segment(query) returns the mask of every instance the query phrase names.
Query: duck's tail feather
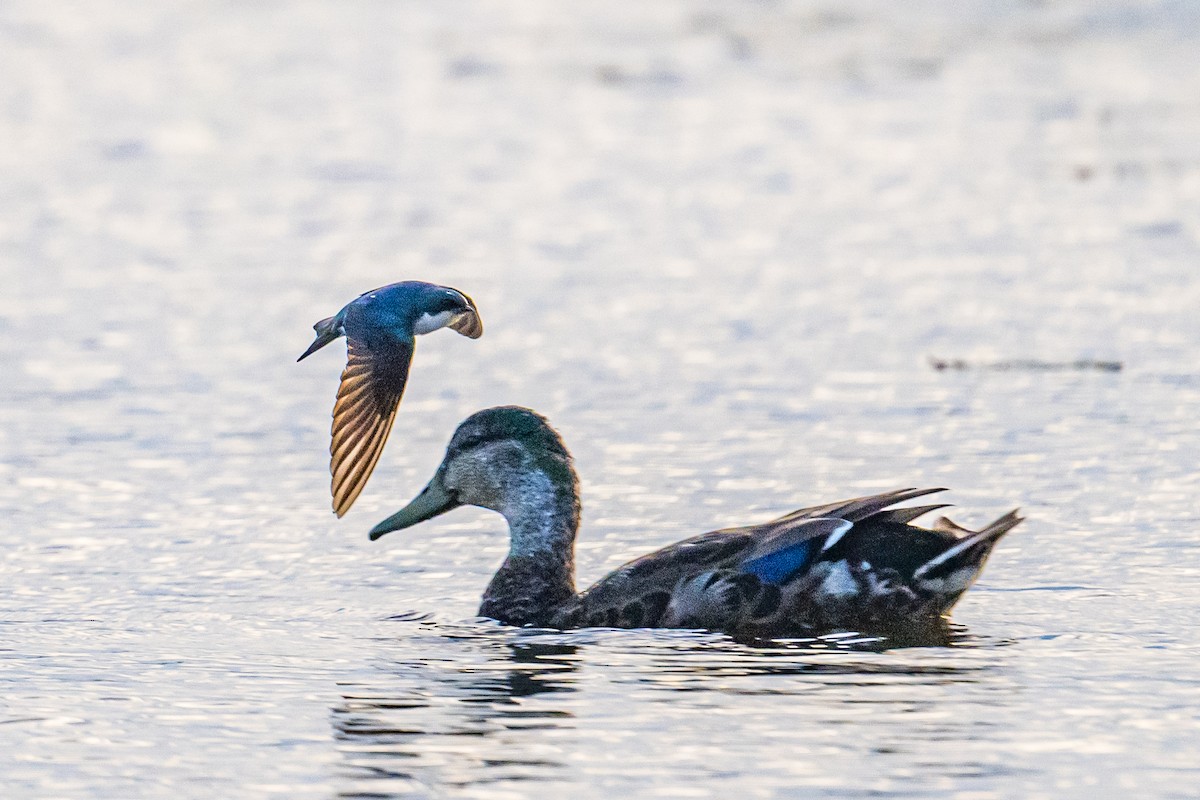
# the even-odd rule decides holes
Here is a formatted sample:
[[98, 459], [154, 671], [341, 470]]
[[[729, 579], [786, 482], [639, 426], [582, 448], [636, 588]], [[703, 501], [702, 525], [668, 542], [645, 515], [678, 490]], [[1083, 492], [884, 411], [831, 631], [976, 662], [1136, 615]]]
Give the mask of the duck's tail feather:
[[960, 534], [961, 538], [949, 548], [916, 569], [913, 574], [914, 583], [921, 589], [944, 598], [945, 604], [942, 613], [948, 611], [958, 599], [977, 579], [997, 541], [1024, 519], [1018, 515], [1018, 510], [1014, 510], [977, 532], [970, 532], [942, 518], [934, 528]]

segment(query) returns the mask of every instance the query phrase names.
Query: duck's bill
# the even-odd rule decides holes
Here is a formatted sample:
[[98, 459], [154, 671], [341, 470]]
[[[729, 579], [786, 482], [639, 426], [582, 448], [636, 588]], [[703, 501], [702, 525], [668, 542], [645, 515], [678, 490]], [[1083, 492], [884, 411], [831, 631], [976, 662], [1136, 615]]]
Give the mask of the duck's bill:
[[461, 504], [434, 479], [418, 496], [402, 509], [381, 522], [371, 529], [369, 538], [373, 541], [390, 532], [407, 528], [451, 510]]

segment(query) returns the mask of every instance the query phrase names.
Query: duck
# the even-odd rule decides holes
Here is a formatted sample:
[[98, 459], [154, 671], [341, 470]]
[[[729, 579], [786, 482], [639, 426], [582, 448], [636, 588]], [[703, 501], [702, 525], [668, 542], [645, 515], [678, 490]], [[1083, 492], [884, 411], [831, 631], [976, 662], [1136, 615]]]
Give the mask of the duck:
[[392, 427], [408, 378], [415, 347], [415, 337], [447, 327], [473, 340], [483, 335], [483, 323], [473, 299], [457, 289], [420, 281], [402, 281], [364, 292], [334, 315], [314, 323], [315, 340], [297, 359], [298, 363], [343, 335], [347, 340], [347, 358], [332, 414], [330, 460], [332, 508], [339, 519], [349, 510], [365, 486], [376, 465]]
[[928, 529], [911, 523], [946, 504], [905, 507], [899, 504], [945, 490], [908, 488], [800, 509], [768, 522], [707, 532], [670, 545], [626, 563], [580, 593], [575, 588], [574, 548], [581, 515], [579, 480], [565, 443], [545, 418], [528, 408], [508, 406], [480, 410], [459, 424], [431, 481], [412, 501], [369, 531], [372, 541], [468, 504], [503, 514], [509, 526], [510, 550], [483, 594], [478, 614], [510, 625], [563, 630], [592, 627], [701, 629], [756, 639], [808, 636], [838, 631], [879, 632], [913, 630], [945, 622], [952, 608], [979, 576], [996, 543], [1022, 520], [1016, 509], [979, 530], [969, 530], [942, 517]]

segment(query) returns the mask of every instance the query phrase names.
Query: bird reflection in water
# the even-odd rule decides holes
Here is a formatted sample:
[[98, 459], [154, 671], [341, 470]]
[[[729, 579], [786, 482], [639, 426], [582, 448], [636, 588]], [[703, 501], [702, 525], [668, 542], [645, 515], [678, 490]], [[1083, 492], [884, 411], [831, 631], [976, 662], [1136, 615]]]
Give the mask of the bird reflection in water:
[[562, 777], [560, 736], [574, 728], [573, 715], [558, 698], [572, 692], [578, 666], [575, 645], [521, 641], [498, 642], [490, 638], [482, 643], [476, 637], [457, 640], [458, 647], [448, 647], [442, 637], [440, 657], [386, 664], [376, 685], [350, 684], [342, 685], [343, 700], [332, 709], [332, 726], [352, 784], [338, 795], [344, 798], [428, 796], [432, 787], [457, 787], [513, 781], [549, 780]]
[[[806, 639], [736, 642], [726, 635], [693, 631], [588, 629], [566, 633], [481, 625], [450, 632], [438, 625], [436, 634], [405, 637], [406, 651], [421, 654], [410, 660], [387, 662], [367, 680], [342, 685], [342, 699], [332, 710], [332, 725], [345, 762], [343, 798], [424, 797], [474, 788], [484, 792], [530, 781], [578, 782], [580, 774], [603, 774], [615, 766], [596, 754], [595, 740], [618, 742], [636, 734], [652, 735], [667, 719], [688, 720], [713, 704], [755, 702], [770, 696], [836, 722], [853, 715], [854, 703], [920, 705], [923, 687], [973, 683], [995, 664], [988, 651], [1006, 643], [973, 637], [957, 624], [881, 637], [844, 633]], [[629, 712], [615, 716], [609, 712], [618, 696]], [[713, 694], [740, 699], [714, 701]]]
[[805, 650], [820, 651], [835, 650], [878, 653], [910, 648], [970, 646], [977, 641], [963, 625], [953, 623], [943, 617], [923, 624], [896, 626], [867, 634], [849, 632], [797, 639], [782, 639], [743, 637], [732, 637], [737, 643], [751, 648], [767, 650]]

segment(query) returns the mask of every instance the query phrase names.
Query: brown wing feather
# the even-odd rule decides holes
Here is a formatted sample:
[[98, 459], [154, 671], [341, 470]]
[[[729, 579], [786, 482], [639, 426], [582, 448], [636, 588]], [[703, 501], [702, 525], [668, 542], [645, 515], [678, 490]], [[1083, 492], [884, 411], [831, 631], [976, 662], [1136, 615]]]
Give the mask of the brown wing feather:
[[406, 384], [413, 351], [412, 343], [389, 341], [372, 343], [371, 347], [355, 339], [347, 338], [347, 361], [333, 412], [331, 448], [331, 489], [334, 511], [339, 518], [346, 513], [361, 492], [378, 461], [391, 429]]

